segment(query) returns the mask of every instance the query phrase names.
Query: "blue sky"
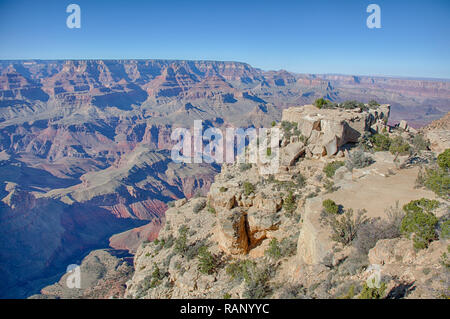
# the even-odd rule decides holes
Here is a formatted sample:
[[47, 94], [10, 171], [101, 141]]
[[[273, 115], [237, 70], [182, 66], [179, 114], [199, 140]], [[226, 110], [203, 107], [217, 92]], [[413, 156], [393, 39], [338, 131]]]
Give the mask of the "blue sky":
[[[450, 0], [415, 1], [375, 0], [366, 1], [338, 0], [293, 1], [235, 0], [220, 1], [172, 0], [159, 1], [151, 0], [69, 0], [42, 1], [38, 0], [0, 0], [0, 59], [94, 59], [99, 58], [112, 59], [144, 58], [230, 60], [246, 62], [262, 69], [285, 69], [289, 71], [303, 73], [330, 73], [450, 78]], [[66, 25], [66, 8], [71, 2], [81, 6], [81, 29], [69, 29]], [[381, 8], [381, 29], [369, 29], [366, 25], [366, 6], [376, 2]]]

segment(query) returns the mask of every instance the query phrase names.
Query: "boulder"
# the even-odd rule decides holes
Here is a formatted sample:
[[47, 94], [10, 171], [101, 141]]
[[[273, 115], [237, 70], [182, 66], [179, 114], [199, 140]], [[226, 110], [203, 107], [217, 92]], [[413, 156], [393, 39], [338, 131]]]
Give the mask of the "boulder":
[[408, 128], [408, 126], [407, 121], [403, 120], [401, 120], [398, 126], [400, 128], [404, 130], [407, 130]]
[[281, 150], [281, 165], [286, 166], [293, 166], [296, 161], [301, 156], [305, 153], [305, 150], [304, 143], [300, 142], [294, 142], [296, 143], [291, 143]]
[[339, 151], [340, 147], [350, 142], [356, 143], [361, 136], [367, 131], [371, 131], [371, 127], [378, 123], [379, 124], [384, 123], [389, 115], [390, 105], [383, 105], [375, 110], [361, 111], [358, 109], [353, 110], [339, 109], [319, 109], [312, 105], [306, 105], [302, 107], [293, 107], [283, 110], [282, 117], [282, 121], [297, 122], [298, 128], [308, 141], [309, 151], [305, 151], [307, 156], [309, 152], [317, 156], [334, 155]]

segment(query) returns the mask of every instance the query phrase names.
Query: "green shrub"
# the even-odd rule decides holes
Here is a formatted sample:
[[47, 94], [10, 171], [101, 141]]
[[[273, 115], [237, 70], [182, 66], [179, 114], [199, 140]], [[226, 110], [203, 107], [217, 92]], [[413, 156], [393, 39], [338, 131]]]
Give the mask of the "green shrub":
[[221, 192], [225, 192], [229, 189], [223, 186], [221, 187], [220, 187], [219, 191]]
[[420, 199], [411, 201], [403, 206], [403, 210], [407, 213], [412, 212], [421, 212], [426, 211], [424, 212], [430, 213], [434, 210], [439, 207], [439, 202], [436, 200], [431, 200], [423, 198]]
[[246, 286], [243, 295], [244, 298], [253, 299], [259, 299], [264, 298], [268, 295], [270, 291], [270, 287], [268, 284], [269, 279], [273, 276], [274, 272], [274, 268], [270, 265], [266, 265], [265, 267], [261, 268], [255, 268], [250, 274], [249, 280], [246, 282]]
[[203, 246], [198, 249], [198, 259], [199, 263], [198, 268], [201, 273], [208, 274], [212, 274], [215, 270], [217, 266], [217, 262], [214, 256], [209, 252], [207, 247]]
[[349, 157], [346, 162], [346, 167], [351, 171], [355, 168], [363, 168], [368, 166], [372, 164], [373, 163], [373, 159], [369, 156], [365, 154], [363, 149], [359, 148], [349, 153]]
[[441, 232], [440, 237], [445, 240], [450, 238], [450, 219], [447, 220], [443, 222], [442, 223], [440, 227], [441, 228]]
[[339, 107], [346, 109], [352, 109], [359, 108], [364, 109], [366, 108], [364, 104], [364, 103], [356, 101], [357, 100], [347, 100], [340, 104]]
[[439, 206], [439, 202], [434, 200], [430, 200], [424, 198], [412, 201], [404, 206], [403, 208], [406, 214], [401, 223], [400, 230], [403, 234], [409, 238], [414, 233], [413, 239], [415, 249], [422, 249], [427, 248], [430, 242], [437, 239], [436, 228], [438, 221], [436, 217], [431, 211]]
[[215, 208], [210, 205], [208, 205], [207, 210], [209, 212], [214, 215], [216, 214], [216, 212]]
[[270, 242], [268, 247], [265, 252], [265, 255], [274, 260], [277, 260], [281, 258], [281, 249], [279, 245], [278, 240], [275, 238], [273, 238]]
[[[449, 259], [450, 251], [450, 245], [448, 245], [447, 248], [447, 252], [444, 252], [441, 254], [439, 263], [448, 270], [450, 270], [450, 257]], [[449, 254], [449, 255], [447, 254], [448, 252]]]
[[223, 299], [231, 299], [231, 294], [230, 293], [226, 293], [223, 295]]
[[282, 238], [284, 239], [280, 242], [275, 238], [274, 238], [270, 241], [269, 246], [265, 251], [265, 256], [269, 257], [271, 260], [276, 261], [283, 257], [287, 257], [292, 255], [295, 254], [296, 250], [296, 240], [299, 236], [293, 236], [289, 238]]
[[159, 268], [157, 264], [155, 262], [153, 265], [153, 271], [151, 275], [151, 279], [150, 288], [154, 288], [158, 286], [161, 282], [161, 281], [164, 277], [165, 276], [161, 273]]
[[438, 164], [440, 168], [447, 170], [450, 168], [450, 149], [446, 149], [443, 153], [439, 154], [437, 158], [437, 164]]
[[341, 243], [345, 245], [349, 245], [353, 240], [356, 236], [361, 226], [365, 224], [369, 220], [365, 217], [366, 211], [364, 210], [359, 210], [355, 218], [353, 216], [353, 209], [348, 209], [341, 215], [331, 214], [327, 214], [326, 217], [325, 222], [330, 225], [332, 231], [331, 235], [331, 239], [337, 242]]
[[416, 134], [413, 139], [412, 142], [413, 147], [416, 152], [421, 151], [428, 150], [430, 145], [430, 143], [427, 139], [426, 140], [422, 134]]
[[323, 98], [319, 98], [315, 100], [314, 104], [317, 108], [321, 109], [322, 108], [328, 104], [330, 103], [330, 101]]
[[324, 183], [324, 187], [326, 191], [326, 193], [330, 193], [335, 191], [339, 189], [339, 187], [336, 187], [333, 181], [327, 179]]
[[188, 247], [187, 246], [187, 233], [188, 229], [187, 226], [183, 225], [184, 226], [181, 226], [178, 232], [179, 232], [179, 235], [175, 241], [174, 251], [179, 254], [180, 254], [184, 255], [187, 251]]
[[410, 145], [400, 136], [396, 136], [396, 137], [392, 139], [391, 146], [390, 144], [389, 150], [391, 154], [395, 155], [394, 162], [398, 157], [400, 155], [407, 155], [410, 150]]
[[328, 214], [332, 214], [336, 215], [339, 213], [340, 209], [338, 205], [332, 200], [331, 199], [327, 199], [322, 202], [324, 212]]
[[266, 150], [266, 154], [269, 158], [272, 154], [272, 152], [271, 147], [268, 147]]
[[353, 299], [355, 296], [356, 295], [355, 290], [356, 288], [354, 284], [352, 284], [349, 288], [346, 294], [345, 294], [338, 298], [341, 299]]
[[387, 135], [383, 134], [373, 134], [369, 139], [372, 144], [375, 151], [388, 151], [391, 145], [392, 141]]
[[[445, 198], [450, 198], [450, 176], [447, 170], [441, 168], [431, 169], [425, 169], [425, 173], [421, 178], [419, 172], [418, 181], [424, 186], [431, 190], [439, 196]], [[422, 181], [419, 180], [422, 179]]]
[[378, 288], [374, 287], [370, 287], [365, 283], [364, 283], [362, 291], [360, 295], [359, 294], [359, 299], [380, 299], [384, 298], [386, 290], [386, 285], [383, 281]]
[[368, 106], [371, 108], [377, 108], [379, 106], [381, 105], [377, 102], [377, 101], [372, 99], [373, 100], [371, 100], [368, 102]]
[[285, 139], [289, 140], [292, 135], [293, 135], [292, 130], [298, 127], [296, 122], [282, 121], [281, 123], [281, 127], [283, 131], [283, 134]]
[[290, 214], [296, 209], [296, 204], [295, 197], [292, 192], [290, 190], [287, 196], [284, 200], [283, 203], [283, 207], [286, 212]]
[[345, 165], [345, 162], [341, 161], [334, 161], [330, 163], [329, 163], [324, 167], [323, 171], [329, 179], [330, 178], [334, 176], [337, 169]]
[[226, 267], [226, 272], [231, 278], [231, 279], [240, 281], [244, 280], [248, 282], [250, 279], [251, 274], [254, 270], [256, 268], [256, 264], [254, 261], [248, 260], [241, 260], [230, 264]]
[[171, 233], [165, 240], [164, 242], [164, 246], [163, 248], [167, 249], [173, 246], [173, 245], [175, 241], [175, 239]]
[[243, 184], [244, 191], [244, 195], [248, 196], [249, 195], [255, 191], [255, 188], [253, 184], [247, 181], [246, 180]]
[[271, 124], [272, 127], [276, 126], [276, 121], [272, 121]]

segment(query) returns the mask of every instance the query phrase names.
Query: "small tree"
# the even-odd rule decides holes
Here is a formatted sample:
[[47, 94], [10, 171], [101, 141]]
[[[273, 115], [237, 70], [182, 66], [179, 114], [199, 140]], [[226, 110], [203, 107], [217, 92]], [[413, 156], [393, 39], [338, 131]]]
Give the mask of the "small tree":
[[448, 170], [450, 167], [450, 149], [446, 149], [443, 153], [439, 154], [437, 158], [437, 164], [438, 164], [440, 168]]
[[395, 155], [394, 161], [396, 161], [399, 155], [408, 153], [410, 149], [410, 145], [400, 136], [396, 136], [392, 141], [390, 147], [389, 146], [389, 151], [394, 155]]
[[253, 184], [247, 181], [246, 180], [243, 184], [244, 192], [245, 195], [247, 196], [254, 192], [255, 188]]
[[323, 99], [325, 98], [319, 98], [315, 100], [314, 105], [318, 108], [320, 109], [327, 105], [329, 102], [330, 101]]
[[365, 216], [366, 212], [365, 210], [359, 210], [355, 218], [354, 218], [352, 209], [347, 209], [343, 215], [337, 215], [331, 214], [326, 217], [325, 222], [329, 224], [332, 230], [331, 239], [342, 244], [347, 245], [351, 243], [357, 234], [358, 231], [361, 226], [368, 221], [367, 217]]
[[371, 143], [373, 144], [373, 147], [375, 151], [388, 151], [391, 145], [392, 141], [386, 134], [374, 134], [369, 138]]
[[203, 246], [199, 248], [198, 253], [198, 259], [199, 263], [198, 268], [201, 273], [208, 274], [212, 274], [216, 268], [217, 267], [217, 263], [215, 257], [211, 254], [206, 246]]
[[290, 214], [295, 210], [296, 206], [295, 196], [293, 194], [290, 190], [287, 196], [284, 200], [283, 203], [283, 207], [285, 211], [289, 214]]
[[322, 202], [324, 212], [328, 214], [337, 215], [339, 212], [339, 207], [334, 201], [330, 199], [327, 199]]
[[439, 202], [435, 200], [431, 200], [423, 198], [421, 199], [412, 201], [404, 206], [403, 208], [406, 214], [401, 223], [400, 229], [403, 234], [409, 238], [409, 237], [413, 236], [414, 247], [417, 249], [423, 249], [428, 247], [429, 243], [437, 238], [436, 227], [438, 223], [438, 220], [432, 211], [439, 206]]
[[174, 251], [177, 253], [184, 255], [187, 251], [187, 233], [188, 229], [187, 226], [184, 225], [180, 227], [179, 232], [178, 230], [179, 235], [175, 241]]
[[161, 281], [164, 277], [164, 276], [161, 272], [157, 264], [155, 263], [153, 263], [153, 271], [151, 275], [151, 279], [150, 288], [154, 288], [158, 286], [161, 282]]

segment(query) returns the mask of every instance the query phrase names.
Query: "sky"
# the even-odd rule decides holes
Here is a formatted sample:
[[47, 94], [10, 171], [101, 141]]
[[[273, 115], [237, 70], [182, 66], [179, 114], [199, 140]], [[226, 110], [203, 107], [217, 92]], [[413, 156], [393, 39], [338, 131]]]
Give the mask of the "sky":
[[[389, 0], [385, 1], [377, 0], [364, 1], [348, 0], [315, 1], [287, 0], [225, 0], [163, 0], [68, 0], [0, 0], [0, 59], [172, 59], [240, 61], [265, 70], [285, 70], [301, 73], [326, 73], [443, 78], [450, 79], [450, 0]], [[81, 7], [81, 28], [69, 29], [66, 24], [67, 17], [66, 8], [71, 2]], [[366, 13], [366, 7], [372, 3], [379, 5], [381, 12], [381, 28], [368, 29], [366, 19], [371, 13]]]

